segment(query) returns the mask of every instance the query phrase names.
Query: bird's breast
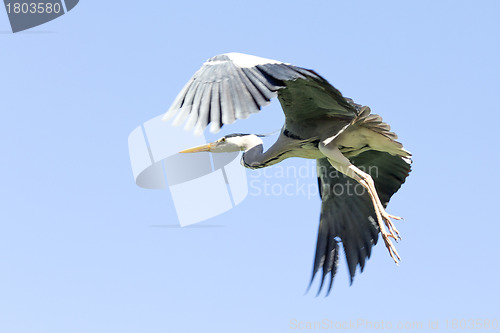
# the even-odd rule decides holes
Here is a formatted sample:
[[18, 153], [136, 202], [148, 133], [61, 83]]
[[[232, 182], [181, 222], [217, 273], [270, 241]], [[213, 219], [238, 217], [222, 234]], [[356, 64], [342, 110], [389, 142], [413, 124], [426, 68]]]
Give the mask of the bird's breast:
[[304, 144], [301, 145], [300, 149], [295, 150], [296, 157], [304, 158], [309, 159], [314, 159], [323, 158], [324, 156], [320, 151], [318, 147], [318, 141], [308, 143]]

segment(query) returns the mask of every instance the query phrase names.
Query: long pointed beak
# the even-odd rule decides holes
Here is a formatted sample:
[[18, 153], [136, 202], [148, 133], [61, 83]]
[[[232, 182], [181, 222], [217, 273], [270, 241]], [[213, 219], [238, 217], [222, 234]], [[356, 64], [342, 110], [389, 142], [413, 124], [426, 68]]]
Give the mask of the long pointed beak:
[[209, 152], [212, 147], [213, 144], [212, 143], [204, 145], [195, 147], [180, 151], [179, 153], [188, 153], [205, 152]]

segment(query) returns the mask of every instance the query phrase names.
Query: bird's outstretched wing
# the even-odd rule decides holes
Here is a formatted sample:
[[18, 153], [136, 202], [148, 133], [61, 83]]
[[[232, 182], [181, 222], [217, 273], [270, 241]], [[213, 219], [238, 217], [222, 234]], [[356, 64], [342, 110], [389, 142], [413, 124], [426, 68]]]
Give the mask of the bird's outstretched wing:
[[[322, 278], [319, 293], [323, 286], [326, 277], [330, 272], [330, 279], [327, 294], [330, 292], [339, 260], [339, 242], [343, 245], [352, 284], [358, 264], [363, 272], [366, 259], [370, 257], [372, 246], [377, 243], [379, 229], [371, 200], [364, 188], [355, 181], [339, 172], [331, 166], [327, 159], [317, 159], [318, 183], [322, 203], [316, 252], [311, 283], [318, 271], [322, 268]], [[363, 153], [351, 159], [352, 163], [365, 172], [369, 173], [374, 181], [377, 192], [382, 203], [386, 207], [391, 197], [403, 184], [411, 169], [409, 160], [398, 156], [393, 156], [388, 153], [371, 150]]]
[[259, 112], [262, 106], [267, 105], [273, 97], [279, 95], [286, 117], [296, 121], [327, 115], [334, 115], [352, 118], [356, 115], [356, 109], [342, 96], [340, 92], [314, 71], [273, 60], [237, 53], [228, 53], [209, 58], [182, 89], [165, 115], [163, 119], [167, 120], [175, 116], [174, 125], [179, 125], [187, 120], [186, 129], [195, 128], [195, 134], [201, 134], [210, 122], [210, 130], [217, 133], [224, 124], [229, 124], [238, 119], [246, 119], [250, 114]]

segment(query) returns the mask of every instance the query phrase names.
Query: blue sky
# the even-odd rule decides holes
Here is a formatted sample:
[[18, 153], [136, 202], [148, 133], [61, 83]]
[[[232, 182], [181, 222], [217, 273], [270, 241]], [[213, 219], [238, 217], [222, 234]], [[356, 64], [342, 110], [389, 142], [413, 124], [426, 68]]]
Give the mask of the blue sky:
[[[500, 59], [500, 5], [495, 1], [343, 1], [163, 2], [80, 2], [71, 12], [51, 22], [22, 33], [11, 34], [6, 12], [0, 9], [0, 143], [2, 179], [0, 209], [0, 332], [277, 332], [302, 331], [292, 323], [369, 321], [379, 323], [422, 323], [422, 331], [429, 330], [428, 321], [436, 321], [443, 330], [447, 320], [499, 320], [498, 217], [498, 171]], [[406, 219], [396, 224], [404, 239], [396, 246], [403, 260], [397, 268], [380, 242], [364, 270], [349, 287], [347, 268], [343, 257], [330, 297], [314, 297], [318, 280], [306, 295], [316, 243], [320, 202], [316, 196], [250, 196], [238, 207], [193, 228], [174, 228], [177, 219], [169, 191], [142, 190], [133, 183], [126, 138], [140, 124], [166, 111], [181, 87], [208, 57], [232, 50], [281, 60], [316, 70], [345, 94], [383, 116], [414, 156], [413, 172], [387, 210]], [[250, 120], [226, 127], [221, 134], [244, 131], [266, 133], [280, 128], [283, 120], [278, 101]], [[299, 167], [311, 162], [292, 158], [282, 165]], [[283, 185], [296, 180], [291, 177], [269, 179]], [[315, 176], [310, 175], [303, 183], [316, 183]], [[357, 331], [376, 331], [362, 326]]]

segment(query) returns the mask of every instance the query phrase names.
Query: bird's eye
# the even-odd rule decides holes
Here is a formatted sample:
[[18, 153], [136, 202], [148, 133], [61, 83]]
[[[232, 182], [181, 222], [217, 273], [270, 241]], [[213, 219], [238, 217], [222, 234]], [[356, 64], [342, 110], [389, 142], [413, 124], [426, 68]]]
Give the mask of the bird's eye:
[[225, 142], [226, 140], [226, 138], [224, 137], [223, 138], [222, 137], [220, 141], [222, 142]]

